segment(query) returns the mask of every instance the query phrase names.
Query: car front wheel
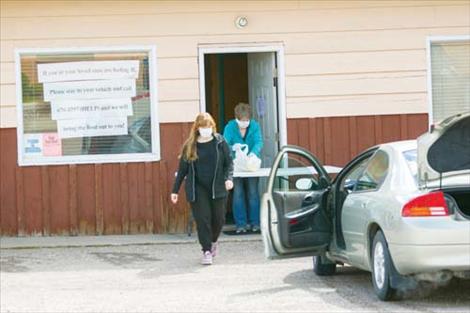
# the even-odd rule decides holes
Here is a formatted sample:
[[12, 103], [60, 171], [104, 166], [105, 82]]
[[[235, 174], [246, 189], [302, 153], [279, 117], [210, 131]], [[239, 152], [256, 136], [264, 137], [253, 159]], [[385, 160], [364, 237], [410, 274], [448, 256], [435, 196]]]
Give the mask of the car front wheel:
[[396, 292], [396, 290], [392, 288], [390, 284], [391, 262], [390, 253], [389, 255], [388, 246], [385, 237], [380, 229], [375, 235], [372, 246], [371, 257], [372, 255], [372, 278], [375, 292], [379, 298], [384, 301], [387, 301], [392, 299]]

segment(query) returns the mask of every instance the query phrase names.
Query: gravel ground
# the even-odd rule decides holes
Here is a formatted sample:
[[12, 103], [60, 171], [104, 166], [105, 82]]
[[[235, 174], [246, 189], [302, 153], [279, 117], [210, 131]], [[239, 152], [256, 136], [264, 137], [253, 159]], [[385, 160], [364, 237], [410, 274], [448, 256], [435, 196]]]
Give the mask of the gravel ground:
[[226, 242], [221, 245], [221, 252], [212, 266], [199, 265], [199, 246], [193, 243], [177, 244], [117, 246], [109, 247], [93, 247], [1, 250], [0, 266], [0, 312], [377, 312], [470, 312], [470, 281], [454, 280], [447, 286], [436, 289], [426, 297], [416, 295], [404, 301], [383, 303], [374, 295], [369, 273], [349, 267], [341, 267], [334, 277], [317, 277], [312, 273], [311, 257], [277, 261], [268, 261], [264, 259], [261, 241], [245, 242]]

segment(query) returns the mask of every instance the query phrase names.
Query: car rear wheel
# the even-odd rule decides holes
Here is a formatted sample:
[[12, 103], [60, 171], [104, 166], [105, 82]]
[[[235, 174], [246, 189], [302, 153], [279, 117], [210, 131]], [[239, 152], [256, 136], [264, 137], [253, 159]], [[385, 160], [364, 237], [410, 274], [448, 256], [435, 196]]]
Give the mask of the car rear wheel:
[[391, 287], [390, 282], [391, 264], [391, 260], [387, 244], [385, 237], [380, 229], [375, 235], [373, 241], [371, 254], [372, 258], [372, 278], [375, 292], [379, 298], [384, 301], [390, 300], [395, 296], [396, 290]]
[[329, 262], [324, 255], [320, 255], [318, 256], [314, 256], [313, 259], [313, 270], [316, 275], [321, 276], [329, 276], [335, 274], [336, 270], [336, 264], [334, 263]]

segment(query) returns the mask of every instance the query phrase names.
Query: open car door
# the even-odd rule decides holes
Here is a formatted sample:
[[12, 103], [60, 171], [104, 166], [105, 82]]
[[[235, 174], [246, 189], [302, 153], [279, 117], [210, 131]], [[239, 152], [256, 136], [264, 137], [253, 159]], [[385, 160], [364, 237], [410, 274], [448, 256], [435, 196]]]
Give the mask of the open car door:
[[287, 258], [292, 257], [318, 255], [325, 251], [330, 241], [331, 231], [331, 220], [327, 211], [327, 195], [329, 191], [331, 181], [326, 171], [316, 158], [305, 149], [294, 146], [284, 146], [276, 157], [268, 179], [267, 189], [261, 200], [261, 226], [266, 258]]

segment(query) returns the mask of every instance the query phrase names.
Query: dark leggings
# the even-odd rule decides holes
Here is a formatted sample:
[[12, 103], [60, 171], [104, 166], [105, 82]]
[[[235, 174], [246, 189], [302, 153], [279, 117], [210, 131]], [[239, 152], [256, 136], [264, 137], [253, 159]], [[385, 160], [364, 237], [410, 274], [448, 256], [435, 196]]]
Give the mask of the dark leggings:
[[226, 206], [227, 198], [212, 199], [210, 191], [200, 185], [196, 184], [196, 201], [191, 203], [192, 213], [197, 226], [198, 240], [202, 247], [202, 251], [210, 251], [211, 249], [212, 242], [216, 242], [219, 236], [225, 221]]

